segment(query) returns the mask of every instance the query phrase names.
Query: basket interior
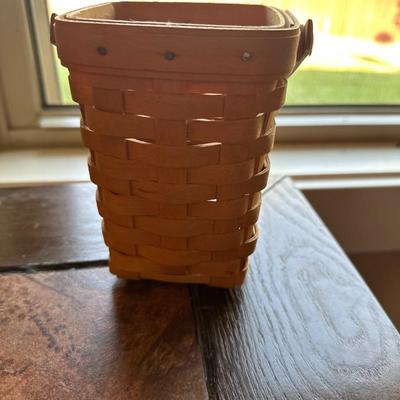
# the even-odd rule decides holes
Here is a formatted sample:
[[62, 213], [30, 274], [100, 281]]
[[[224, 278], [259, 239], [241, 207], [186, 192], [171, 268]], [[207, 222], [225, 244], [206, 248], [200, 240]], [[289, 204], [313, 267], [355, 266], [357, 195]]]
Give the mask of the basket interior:
[[89, 7], [69, 13], [66, 16], [71, 19], [107, 21], [112, 21], [130, 23], [143, 23], [154, 22], [158, 24], [178, 24], [201, 25], [244, 26], [258, 26], [266, 28], [277, 28], [285, 26], [285, 21], [282, 15], [276, 9], [260, 5], [227, 4], [193, 3], [151, 2], [116, 2]]

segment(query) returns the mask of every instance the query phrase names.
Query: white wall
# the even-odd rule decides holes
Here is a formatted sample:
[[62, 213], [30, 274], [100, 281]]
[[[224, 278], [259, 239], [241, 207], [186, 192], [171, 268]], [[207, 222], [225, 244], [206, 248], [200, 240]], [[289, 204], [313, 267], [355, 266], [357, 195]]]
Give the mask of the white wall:
[[322, 190], [305, 190], [304, 193], [317, 212], [347, 253], [383, 252], [400, 250], [400, 187], [392, 187], [369, 188]]

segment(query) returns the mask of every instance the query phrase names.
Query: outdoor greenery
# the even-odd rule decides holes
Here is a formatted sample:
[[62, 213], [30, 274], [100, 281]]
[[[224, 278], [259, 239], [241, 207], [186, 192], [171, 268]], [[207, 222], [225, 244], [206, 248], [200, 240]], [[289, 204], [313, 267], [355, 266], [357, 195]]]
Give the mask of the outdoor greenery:
[[358, 72], [316, 71], [297, 71], [290, 79], [288, 86], [287, 99], [286, 104], [291, 105], [325, 105], [348, 104], [400, 104], [400, 78], [399, 74], [368, 73]]

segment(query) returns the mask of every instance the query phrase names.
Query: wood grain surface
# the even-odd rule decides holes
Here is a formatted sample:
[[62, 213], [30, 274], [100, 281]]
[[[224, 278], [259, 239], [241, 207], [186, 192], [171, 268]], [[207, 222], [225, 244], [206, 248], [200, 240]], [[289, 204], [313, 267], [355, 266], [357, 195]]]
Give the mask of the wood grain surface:
[[260, 222], [260, 236], [257, 249], [250, 261], [250, 271], [243, 287], [233, 290], [220, 290], [202, 286], [192, 287], [194, 309], [203, 356], [210, 399], [248, 400], [273, 399], [324, 399], [400, 400], [400, 339], [398, 333], [346, 256], [301, 194], [294, 189], [289, 180], [283, 180], [265, 195]]
[[[125, 282], [114, 277], [104, 268], [73, 268], [105, 265], [107, 257], [95, 204], [93, 184], [76, 184], [41, 188], [7, 189], [0, 190], [0, 398], [5, 400], [36, 399], [207, 399], [252, 400], [277, 399], [328, 400], [333, 399], [400, 400], [400, 341], [398, 333], [352, 265], [310, 206], [288, 179], [273, 177], [263, 200], [258, 247], [251, 261], [248, 277], [242, 288], [227, 290], [198, 286], [187, 286], [148, 282]], [[198, 346], [195, 336], [193, 312], [197, 322]]]
[[196, 343], [189, 296], [186, 286], [159, 283], [139, 282], [126, 283], [111, 276], [105, 268], [85, 269], [52, 272], [0, 274], [0, 399], [5, 400], [47, 399], [68, 400], [119, 399], [158, 400], [201, 400], [207, 398], [200, 353]]
[[0, 189], [0, 270], [29, 269], [66, 268], [72, 263], [75, 267], [92, 263], [96, 265], [105, 265], [109, 253], [103, 242], [100, 219], [95, 206], [95, 186], [87, 183], [50, 186]]

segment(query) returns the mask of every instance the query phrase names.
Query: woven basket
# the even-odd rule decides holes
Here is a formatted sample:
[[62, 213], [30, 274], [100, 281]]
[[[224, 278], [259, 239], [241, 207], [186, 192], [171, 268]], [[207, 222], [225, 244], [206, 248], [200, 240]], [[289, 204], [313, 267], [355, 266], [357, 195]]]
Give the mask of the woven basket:
[[90, 150], [89, 165], [91, 180], [98, 186], [97, 205], [103, 220], [104, 239], [110, 250], [110, 271], [118, 276], [131, 279], [152, 279], [175, 282], [200, 283], [223, 287], [231, 287], [242, 283], [248, 267], [248, 256], [254, 251], [258, 234], [256, 223], [260, 209], [261, 191], [266, 186], [269, 169], [268, 153], [273, 145], [275, 129], [274, 116], [284, 102], [287, 78], [312, 50], [312, 21], [301, 27], [291, 14], [274, 8], [251, 5], [120, 2], [86, 8], [60, 16], [52, 15], [51, 26], [52, 43], [56, 44], [62, 64], [69, 68], [72, 97], [80, 106], [82, 115], [81, 130], [84, 143]]

